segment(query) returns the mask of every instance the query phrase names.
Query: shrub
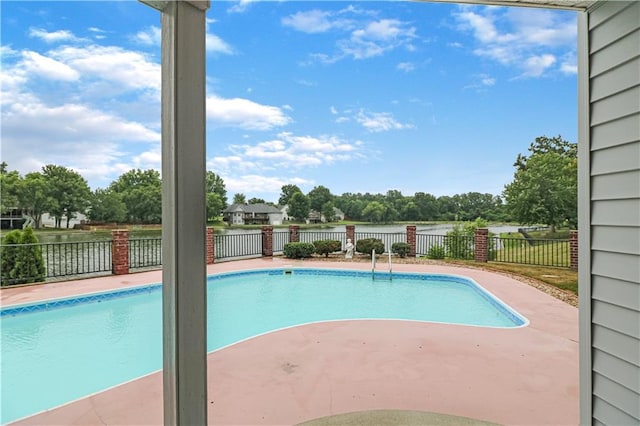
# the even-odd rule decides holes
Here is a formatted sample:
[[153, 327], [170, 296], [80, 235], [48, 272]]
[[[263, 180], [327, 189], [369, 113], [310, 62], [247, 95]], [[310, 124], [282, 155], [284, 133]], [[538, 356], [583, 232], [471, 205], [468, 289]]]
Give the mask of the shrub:
[[410, 244], [403, 242], [397, 242], [392, 244], [392, 253], [399, 255], [402, 258], [406, 258], [409, 253], [411, 249], [411, 248]]
[[340, 251], [342, 246], [340, 241], [336, 240], [320, 240], [312, 242], [315, 249], [315, 253], [322, 255], [323, 253], [327, 258], [330, 253]]
[[315, 246], [311, 243], [301, 242], [293, 242], [285, 244], [283, 250], [285, 257], [289, 258], [298, 259], [302, 259], [311, 257], [315, 250]]
[[372, 252], [375, 248], [375, 252], [378, 254], [384, 253], [385, 249], [384, 244], [381, 239], [371, 238], [361, 239], [357, 241], [356, 246], [356, 251], [360, 253], [372, 255]]
[[445, 257], [445, 252], [446, 254], [445, 248], [441, 245], [434, 245], [429, 248], [427, 255], [427, 258], [432, 259], [444, 259]]
[[2, 286], [17, 284], [31, 283], [36, 282], [43, 281], [46, 275], [44, 261], [41, 249], [37, 244], [38, 240], [31, 228], [26, 228], [24, 231], [16, 230], [9, 232], [2, 241], [4, 246], [0, 255], [2, 261], [0, 267], [0, 281]]

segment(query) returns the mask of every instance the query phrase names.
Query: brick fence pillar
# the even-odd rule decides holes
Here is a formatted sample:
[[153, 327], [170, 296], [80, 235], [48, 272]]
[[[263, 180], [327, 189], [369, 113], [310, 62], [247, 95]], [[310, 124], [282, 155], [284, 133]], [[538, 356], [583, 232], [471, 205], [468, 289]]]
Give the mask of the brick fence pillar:
[[488, 228], [478, 228], [475, 230], [474, 241], [474, 260], [477, 262], [488, 262]]
[[300, 240], [300, 229], [299, 225], [289, 225], [289, 242], [299, 242]]
[[355, 247], [356, 242], [355, 239], [355, 225], [346, 225], [346, 238], [351, 240]]
[[215, 261], [215, 249], [214, 228], [212, 227], [206, 227], [206, 264], [213, 264]]
[[406, 242], [410, 245], [410, 249], [408, 255], [408, 257], [415, 257], [416, 255], [416, 226], [414, 225], [408, 225], [406, 228]]
[[571, 269], [578, 269], [579, 256], [578, 255], [578, 230], [570, 230], [570, 265]]
[[273, 226], [262, 226], [262, 255], [268, 257], [273, 256]]
[[114, 230], [111, 232], [112, 238], [112, 273], [115, 275], [129, 274], [129, 241], [128, 230]]

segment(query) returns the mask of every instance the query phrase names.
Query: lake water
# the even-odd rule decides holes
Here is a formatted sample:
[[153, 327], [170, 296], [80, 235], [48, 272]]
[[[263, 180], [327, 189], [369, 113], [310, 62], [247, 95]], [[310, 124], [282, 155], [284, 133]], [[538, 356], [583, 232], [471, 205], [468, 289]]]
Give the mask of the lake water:
[[[38, 240], [43, 243], [88, 241], [99, 240], [110, 240], [112, 235], [108, 232], [77, 232], [71, 233], [59, 232], [38, 233]], [[406, 233], [406, 225], [356, 225], [355, 232], [380, 233]], [[418, 233], [430, 235], [445, 235], [454, 228], [452, 223], [445, 224], [425, 225], [416, 225]], [[251, 234], [260, 233], [260, 229], [234, 229], [216, 228], [215, 233], [220, 234], [232, 235]], [[335, 226], [328, 226], [319, 228], [301, 229], [300, 232], [346, 232], [346, 225], [337, 225]], [[516, 225], [497, 225], [493, 226], [489, 226], [489, 231], [497, 235], [508, 232], [517, 232], [520, 226]], [[161, 235], [160, 229], [155, 231], [134, 231], [130, 234], [130, 238], [159, 238]], [[284, 232], [288, 228], [275, 228], [274, 232]]]

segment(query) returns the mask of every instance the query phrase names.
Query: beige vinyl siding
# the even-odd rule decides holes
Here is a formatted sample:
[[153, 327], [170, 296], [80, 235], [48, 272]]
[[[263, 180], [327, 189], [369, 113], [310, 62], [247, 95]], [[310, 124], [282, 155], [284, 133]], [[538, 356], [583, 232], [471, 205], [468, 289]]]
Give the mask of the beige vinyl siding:
[[590, 154], [591, 240], [591, 312], [592, 409], [594, 424], [617, 425], [640, 425], [640, 2], [604, 2], [589, 13]]

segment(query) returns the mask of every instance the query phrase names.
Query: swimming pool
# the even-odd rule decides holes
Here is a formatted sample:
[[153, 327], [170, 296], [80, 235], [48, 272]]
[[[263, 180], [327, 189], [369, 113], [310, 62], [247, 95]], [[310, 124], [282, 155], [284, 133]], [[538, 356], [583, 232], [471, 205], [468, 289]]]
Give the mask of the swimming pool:
[[[2, 412], [0, 420], [5, 423], [53, 407], [158, 370], [162, 367], [161, 330], [161, 295], [159, 283], [131, 289], [12, 307], [2, 308]], [[263, 333], [300, 324], [331, 320], [379, 318], [440, 322], [493, 327], [518, 327], [527, 324], [526, 319], [483, 290], [471, 280], [458, 276], [394, 273], [391, 281], [386, 273], [378, 273], [373, 281], [371, 272], [296, 268], [291, 270], [280, 268], [213, 275], [208, 278], [208, 334], [207, 349], [211, 351]]]

